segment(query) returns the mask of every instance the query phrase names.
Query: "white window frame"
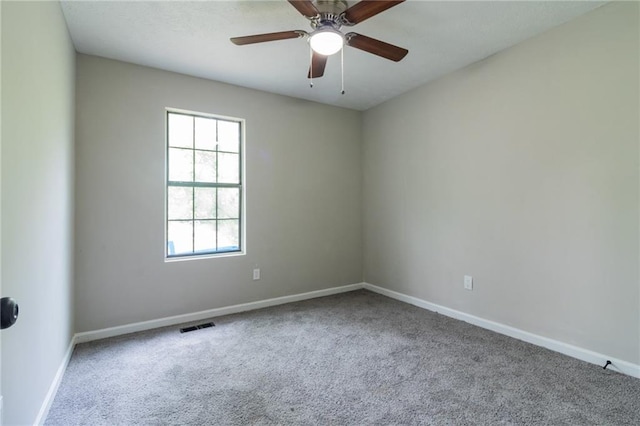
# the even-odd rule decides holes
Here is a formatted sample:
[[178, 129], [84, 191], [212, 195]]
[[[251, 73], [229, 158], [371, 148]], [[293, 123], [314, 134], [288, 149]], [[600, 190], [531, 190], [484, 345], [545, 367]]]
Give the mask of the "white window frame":
[[[246, 254], [246, 194], [245, 155], [246, 123], [244, 119], [235, 117], [221, 115], [167, 107], [164, 112], [165, 146], [164, 212], [164, 256], [165, 262], [171, 262], [189, 260], [241, 256]], [[169, 254], [168, 226], [169, 222], [168, 215], [168, 188], [170, 187], [169, 174], [169, 113], [188, 115], [195, 117], [200, 117], [219, 120], [237, 122], [240, 126], [239, 154], [240, 182], [237, 186], [240, 191], [239, 242], [240, 246], [238, 251], [225, 251], [201, 253]], [[209, 185], [211, 187], [226, 187], [217, 183]]]

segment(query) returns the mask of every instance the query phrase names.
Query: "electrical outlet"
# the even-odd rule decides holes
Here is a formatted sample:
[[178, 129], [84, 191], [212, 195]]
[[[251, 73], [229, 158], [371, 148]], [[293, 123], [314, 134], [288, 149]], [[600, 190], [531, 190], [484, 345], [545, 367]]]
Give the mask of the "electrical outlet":
[[259, 268], [255, 268], [254, 270], [253, 268], [253, 280], [260, 280], [261, 277], [261, 273]]
[[467, 290], [473, 290], [473, 277], [468, 275], [465, 275], [464, 278], [464, 288]]

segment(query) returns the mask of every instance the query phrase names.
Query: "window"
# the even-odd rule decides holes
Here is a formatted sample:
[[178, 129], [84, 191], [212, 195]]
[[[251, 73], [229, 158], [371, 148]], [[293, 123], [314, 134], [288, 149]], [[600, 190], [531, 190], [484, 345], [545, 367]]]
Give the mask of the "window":
[[166, 257], [170, 258], [238, 252], [242, 252], [243, 222], [243, 163], [242, 144], [244, 129], [242, 120], [219, 117], [197, 113], [168, 110], [166, 122], [167, 128], [166, 242]]

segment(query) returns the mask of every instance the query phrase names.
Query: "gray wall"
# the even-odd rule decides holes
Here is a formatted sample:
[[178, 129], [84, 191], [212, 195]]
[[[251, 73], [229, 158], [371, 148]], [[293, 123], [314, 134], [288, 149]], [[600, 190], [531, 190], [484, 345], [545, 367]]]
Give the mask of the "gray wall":
[[19, 320], [12, 328], [2, 331], [2, 392], [4, 396], [4, 424], [31, 424], [35, 421], [43, 401], [70, 344], [73, 330], [72, 278], [73, 232], [73, 145], [75, 55], [58, 2], [3, 2], [2, 7], [2, 193], [2, 294], [15, 297], [21, 306]]
[[[616, 3], [604, 7], [542, 35], [365, 112], [363, 119], [364, 255], [366, 281], [454, 309], [635, 363], [640, 363], [639, 224], [639, 55], [637, 3]], [[464, 274], [474, 276], [474, 291], [463, 290]]]
[[[384, 104], [364, 114], [79, 54], [74, 69], [74, 53], [57, 3], [2, 3], [2, 231], [1, 250], [3, 295], [15, 296], [22, 306], [19, 324], [2, 332], [2, 381], [6, 424], [32, 424], [72, 337], [74, 308], [79, 332], [362, 281], [363, 264], [366, 281], [449, 307], [633, 362], [640, 363], [639, 208], [638, 4], [612, 4], [536, 38]], [[163, 259], [164, 106], [241, 117], [247, 119], [247, 256], [165, 263]], [[72, 300], [74, 131], [74, 76], [77, 72], [77, 91], [75, 305]], [[463, 274], [475, 276], [474, 292], [462, 290]], [[251, 268], [261, 267], [263, 280], [251, 281]]]
[[[77, 55], [76, 244], [76, 326], [80, 332], [360, 282], [362, 278], [361, 215], [361, 113], [95, 57]], [[246, 118], [247, 255], [243, 256], [170, 262], [164, 262], [164, 192], [165, 148], [164, 107], [169, 107]], [[252, 281], [252, 269], [257, 265], [263, 270], [261, 281]]]

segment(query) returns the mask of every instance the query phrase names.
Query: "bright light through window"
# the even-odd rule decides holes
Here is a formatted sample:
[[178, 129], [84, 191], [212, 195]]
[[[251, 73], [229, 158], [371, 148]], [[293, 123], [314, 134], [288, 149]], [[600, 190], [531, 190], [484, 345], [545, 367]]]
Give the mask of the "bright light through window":
[[199, 255], [242, 252], [242, 216], [243, 212], [242, 179], [242, 145], [243, 121], [225, 118], [180, 112], [167, 111], [167, 158], [166, 253], [168, 258]]

